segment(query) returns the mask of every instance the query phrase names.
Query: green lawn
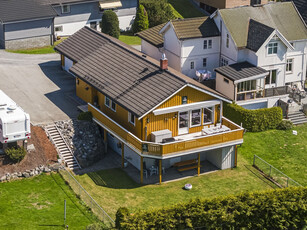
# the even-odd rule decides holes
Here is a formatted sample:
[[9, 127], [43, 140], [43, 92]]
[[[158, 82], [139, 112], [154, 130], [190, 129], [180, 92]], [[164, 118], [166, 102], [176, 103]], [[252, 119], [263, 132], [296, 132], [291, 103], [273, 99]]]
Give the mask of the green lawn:
[[5, 51], [13, 53], [30, 54], [44, 54], [55, 53], [54, 48], [57, 45], [61, 42], [67, 38], [61, 38], [61, 39], [56, 41], [53, 46], [49, 46], [38, 48], [29, 49], [13, 50], [7, 50]]
[[168, 0], [168, 1], [179, 14], [180, 15], [184, 18], [199, 17], [204, 16], [204, 14], [192, 5], [189, 0]]
[[126, 35], [122, 34], [121, 36], [120, 34], [119, 40], [129, 45], [141, 45], [141, 38], [140, 38], [136, 36], [130, 35]]
[[[165, 183], [161, 185], [150, 185], [142, 186], [135, 182], [120, 169], [105, 170], [80, 176], [76, 176], [77, 179], [83, 186], [104, 209], [114, 218], [116, 212], [118, 208], [124, 206], [129, 208], [132, 212], [138, 209], [148, 209], [161, 207], [181, 202], [188, 201], [192, 198], [206, 198], [230, 194], [237, 194], [246, 191], [255, 191], [276, 188], [272, 184], [260, 177], [258, 173], [243, 159], [238, 158], [239, 166], [235, 169], [223, 170], [209, 174], [169, 183]], [[186, 183], [190, 183], [194, 186], [190, 192], [183, 189]]]
[[19, 180], [6, 183], [0, 183], [0, 229], [10, 230], [15, 229], [31, 230], [36, 229], [63, 229], [64, 199], [66, 199], [67, 205], [67, 219], [66, 224], [68, 224], [70, 229], [85, 229], [86, 226], [97, 221], [96, 217], [84, 206], [81, 203], [76, 197], [72, 190], [67, 186], [59, 174], [53, 174], [51, 175], [42, 175], [32, 178]]
[[254, 153], [302, 185], [307, 186], [307, 153], [306, 155], [307, 147], [307, 124], [303, 125], [297, 126], [292, 129], [297, 130], [298, 134], [297, 136], [292, 134], [292, 130], [287, 131], [279, 130], [271, 130], [263, 132], [255, 133], [246, 133], [244, 137], [244, 143], [240, 149], [239, 147], [239, 154], [243, 156], [247, 160], [249, 164], [252, 164]]

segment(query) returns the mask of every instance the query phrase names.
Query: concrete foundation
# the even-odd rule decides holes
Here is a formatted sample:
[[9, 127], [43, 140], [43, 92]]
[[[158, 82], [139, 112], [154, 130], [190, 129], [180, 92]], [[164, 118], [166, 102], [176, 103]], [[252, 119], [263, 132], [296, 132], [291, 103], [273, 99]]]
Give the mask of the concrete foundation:
[[47, 36], [34, 37], [30, 38], [20, 39], [15, 40], [5, 41], [5, 49], [13, 50], [22, 49], [38, 48], [41, 47], [52, 45], [52, 36], [50, 35], [45, 35]]

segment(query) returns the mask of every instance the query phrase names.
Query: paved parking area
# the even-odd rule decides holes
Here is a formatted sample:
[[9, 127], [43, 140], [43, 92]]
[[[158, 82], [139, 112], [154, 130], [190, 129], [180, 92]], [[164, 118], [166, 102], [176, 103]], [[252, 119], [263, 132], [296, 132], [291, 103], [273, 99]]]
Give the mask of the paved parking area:
[[76, 106], [78, 105], [74, 99], [75, 95], [75, 81], [73, 77], [61, 70], [60, 65], [60, 56], [57, 54], [35, 55], [16, 54], [5, 52], [4, 50], [0, 50], [0, 88], [27, 112], [30, 114], [31, 123], [34, 125], [51, 123], [55, 121], [68, 119], [76, 117], [78, 113]]

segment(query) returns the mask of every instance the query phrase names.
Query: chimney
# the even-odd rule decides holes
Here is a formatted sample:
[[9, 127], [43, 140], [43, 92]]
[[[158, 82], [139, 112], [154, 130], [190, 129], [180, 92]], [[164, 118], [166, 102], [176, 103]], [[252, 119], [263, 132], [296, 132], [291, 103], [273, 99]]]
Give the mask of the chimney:
[[168, 68], [168, 58], [167, 60], [166, 56], [165, 53], [162, 54], [162, 58], [160, 60], [160, 69], [163, 70], [167, 70]]

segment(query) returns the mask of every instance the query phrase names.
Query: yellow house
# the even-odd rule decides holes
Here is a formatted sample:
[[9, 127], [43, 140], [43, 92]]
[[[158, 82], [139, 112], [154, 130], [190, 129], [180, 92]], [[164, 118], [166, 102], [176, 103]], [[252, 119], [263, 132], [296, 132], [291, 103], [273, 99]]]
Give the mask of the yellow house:
[[140, 181], [143, 182], [143, 174], [148, 171], [156, 170], [160, 184], [162, 180], [162, 171], [166, 171], [171, 167], [177, 168], [179, 172], [194, 170], [198, 174], [202, 173], [202, 166], [201, 162], [205, 160], [210, 162], [218, 168], [223, 169], [235, 167], [237, 159], [236, 146], [243, 143], [243, 128], [224, 117], [222, 112], [223, 102], [232, 102], [229, 98], [168, 67], [166, 57], [161, 58], [160, 63], [113, 38], [86, 27], [85, 27], [54, 48], [62, 55], [62, 60], [69, 59], [75, 64], [68, 70], [76, 77], [76, 94], [88, 104], [88, 111], [92, 112], [94, 121], [104, 130], [104, 143], [122, 156], [122, 167], [125, 160], [140, 171]]

